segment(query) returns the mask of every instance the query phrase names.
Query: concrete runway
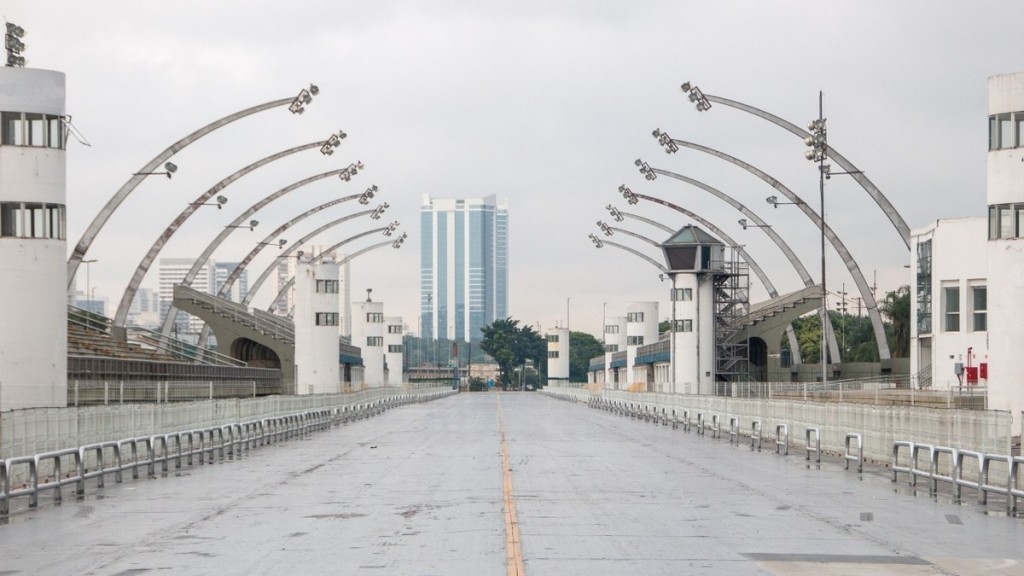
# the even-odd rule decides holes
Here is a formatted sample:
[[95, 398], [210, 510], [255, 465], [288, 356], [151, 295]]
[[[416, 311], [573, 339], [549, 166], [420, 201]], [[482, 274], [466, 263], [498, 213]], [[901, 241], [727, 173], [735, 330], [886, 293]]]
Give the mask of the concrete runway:
[[[904, 481], [893, 485], [884, 470], [844, 471], [839, 461], [808, 466], [797, 450], [785, 457], [742, 446], [635, 421], [535, 393], [465, 393], [438, 401], [396, 408], [376, 417], [297, 440], [256, 449], [235, 460], [186, 468], [170, 476], [108, 484], [78, 502], [67, 492], [60, 506], [43, 497], [39, 509], [18, 509], [0, 530], [0, 575], [272, 574], [498, 575], [522, 572], [529, 575], [828, 574], [1024, 574], [1024, 520], [1002, 516], [997, 506], [960, 505], [910, 492]], [[510, 472], [503, 470], [503, 437]]]

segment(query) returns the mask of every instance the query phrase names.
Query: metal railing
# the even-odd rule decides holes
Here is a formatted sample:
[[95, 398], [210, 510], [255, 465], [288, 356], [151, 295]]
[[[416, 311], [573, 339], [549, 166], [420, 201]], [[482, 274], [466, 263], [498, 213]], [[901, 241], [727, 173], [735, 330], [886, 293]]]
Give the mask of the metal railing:
[[[909, 478], [909, 484], [916, 487], [919, 478], [928, 480], [928, 489], [931, 494], [936, 494], [940, 482], [951, 485], [954, 496], [958, 501], [962, 496], [962, 489], [966, 487], [977, 491], [977, 502], [982, 505], [988, 504], [988, 494], [998, 494], [1006, 497], [1006, 510], [1009, 515], [1017, 511], [1017, 500], [1024, 497], [1024, 478], [1020, 477], [1024, 469], [1024, 458], [1018, 456], [984, 453], [947, 447], [916, 443], [909, 441], [898, 441], [893, 444], [892, 463], [892, 482], [897, 482], [899, 474], [906, 474]], [[965, 460], [972, 460], [975, 464], [970, 470], [965, 465]], [[900, 464], [900, 454], [906, 455], [905, 464]], [[943, 454], [947, 457], [947, 462], [942, 461]]]
[[[95, 480], [96, 489], [103, 488], [108, 477], [113, 477], [114, 483], [121, 483], [126, 472], [138, 479], [143, 468], [147, 477], [155, 477], [158, 464], [162, 473], [168, 472], [172, 461], [175, 469], [234, 457], [255, 448], [305, 436], [315, 431], [325, 430], [383, 413], [387, 409], [415, 402], [421, 402], [451, 395], [455, 391], [445, 390], [419, 394], [398, 394], [337, 407], [308, 410], [290, 414], [199, 429], [193, 429], [91, 444], [33, 455], [0, 460], [0, 519], [9, 516], [14, 498], [28, 498], [28, 508], [38, 507], [40, 494], [50, 492], [55, 503], [63, 499], [63, 486], [74, 485], [75, 497], [85, 494], [88, 480]], [[23, 478], [19, 485], [12, 486], [15, 476]]]

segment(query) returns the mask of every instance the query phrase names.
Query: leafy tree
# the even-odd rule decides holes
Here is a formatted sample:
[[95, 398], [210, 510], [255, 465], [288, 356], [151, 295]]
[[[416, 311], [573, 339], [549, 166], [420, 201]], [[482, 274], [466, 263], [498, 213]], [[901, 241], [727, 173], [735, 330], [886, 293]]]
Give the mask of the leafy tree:
[[491, 324], [482, 328], [483, 338], [480, 344], [480, 348], [492, 357], [499, 366], [501, 383], [506, 386], [512, 383], [512, 375], [516, 367], [521, 365], [524, 369], [527, 360], [532, 360], [538, 368], [545, 364], [546, 358], [546, 341], [529, 326], [519, 327], [519, 321], [509, 318], [496, 320]]
[[881, 312], [888, 320], [892, 330], [892, 334], [889, 342], [893, 357], [904, 358], [909, 356], [910, 336], [910, 290], [907, 284], [892, 292], [888, 292], [880, 304], [879, 308]]
[[587, 380], [590, 359], [598, 356], [602, 356], [604, 348], [603, 344], [593, 336], [587, 333], [574, 331], [570, 333], [570, 381], [583, 382]]

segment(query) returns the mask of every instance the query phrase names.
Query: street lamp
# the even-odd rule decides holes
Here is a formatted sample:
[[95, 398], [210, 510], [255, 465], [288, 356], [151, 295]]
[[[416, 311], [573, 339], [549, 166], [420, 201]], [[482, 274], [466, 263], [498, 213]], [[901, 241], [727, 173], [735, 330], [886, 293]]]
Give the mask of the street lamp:
[[249, 228], [252, 232], [257, 225], [258, 227], [259, 221], [254, 219], [248, 222], [248, 224], [234, 225], [226, 225], [225, 228]]
[[213, 203], [195, 202], [189, 203], [189, 206], [195, 207], [202, 206], [215, 206], [219, 209], [222, 209], [222, 206], [227, 203], [228, 199], [222, 195], [218, 195], [215, 200], [217, 201]]
[[801, 201], [793, 202], [780, 202], [777, 196], [773, 195], [766, 198], [766, 202], [770, 205], [777, 209], [778, 205], [801, 205], [805, 203]]
[[178, 167], [173, 163], [168, 161], [164, 165], [164, 171], [153, 171], [132, 173], [136, 176], [157, 175], [166, 175], [168, 179], [171, 179], [173, 174], [177, 171]]
[[745, 218], [738, 220], [739, 225], [745, 230], [748, 228], [770, 228], [772, 225], [762, 224], [750, 224]]
[[279, 239], [276, 243], [272, 242], [258, 242], [256, 246], [276, 246], [281, 250], [287, 243], [287, 239]]
[[820, 351], [821, 355], [822, 389], [826, 389], [828, 380], [827, 369], [827, 362], [826, 333], [825, 326], [828, 321], [827, 300], [826, 274], [825, 233], [825, 198], [824, 191], [825, 175], [824, 162], [828, 157], [827, 133], [826, 120], [823, 116], [823, 94], [819, 90], [819, 113], [818, 118], [808, 123], [808, 129], [812, 134], [803, 140], [810, 149], [805, 152], [805, 158], [819, 164], [819, 179], [820, 215], [822, 222], [820, 239], [821, 257], [821, 304], [820, 308], [821, 338]]

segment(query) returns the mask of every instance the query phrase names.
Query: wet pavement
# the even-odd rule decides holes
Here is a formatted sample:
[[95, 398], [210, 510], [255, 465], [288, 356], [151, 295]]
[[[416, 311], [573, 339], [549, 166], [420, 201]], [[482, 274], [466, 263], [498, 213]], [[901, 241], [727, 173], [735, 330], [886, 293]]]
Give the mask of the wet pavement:
[[[911, 491], [904, 481], [893, 485], [884, 469], [868, 466], [862, 474], [844, 470], [839, 460], [807, 465], [801, 452], [779, 457], [767, 444], [763, 452], [618, 416], [535, 393], [469, 393], [391, 410], [377, 417], [244, 453], [239, 459], [183, 468], [177, 474], [92, 488], [82, 501], [69, 495], [59, 505], [43, 497], [37, 510], [17, 505], [7, 525], [0, 525], [0, 574], [335, 574], [500, 575], [522, 570], [528, 575], [723, 574], [1024, 574], [1024, 519], [1005, 517], [998, 505], [957, 504]], [[510, 472], [502, 469], [503, 437]], [[506, 501], [516, 508], [510, 520]]]

